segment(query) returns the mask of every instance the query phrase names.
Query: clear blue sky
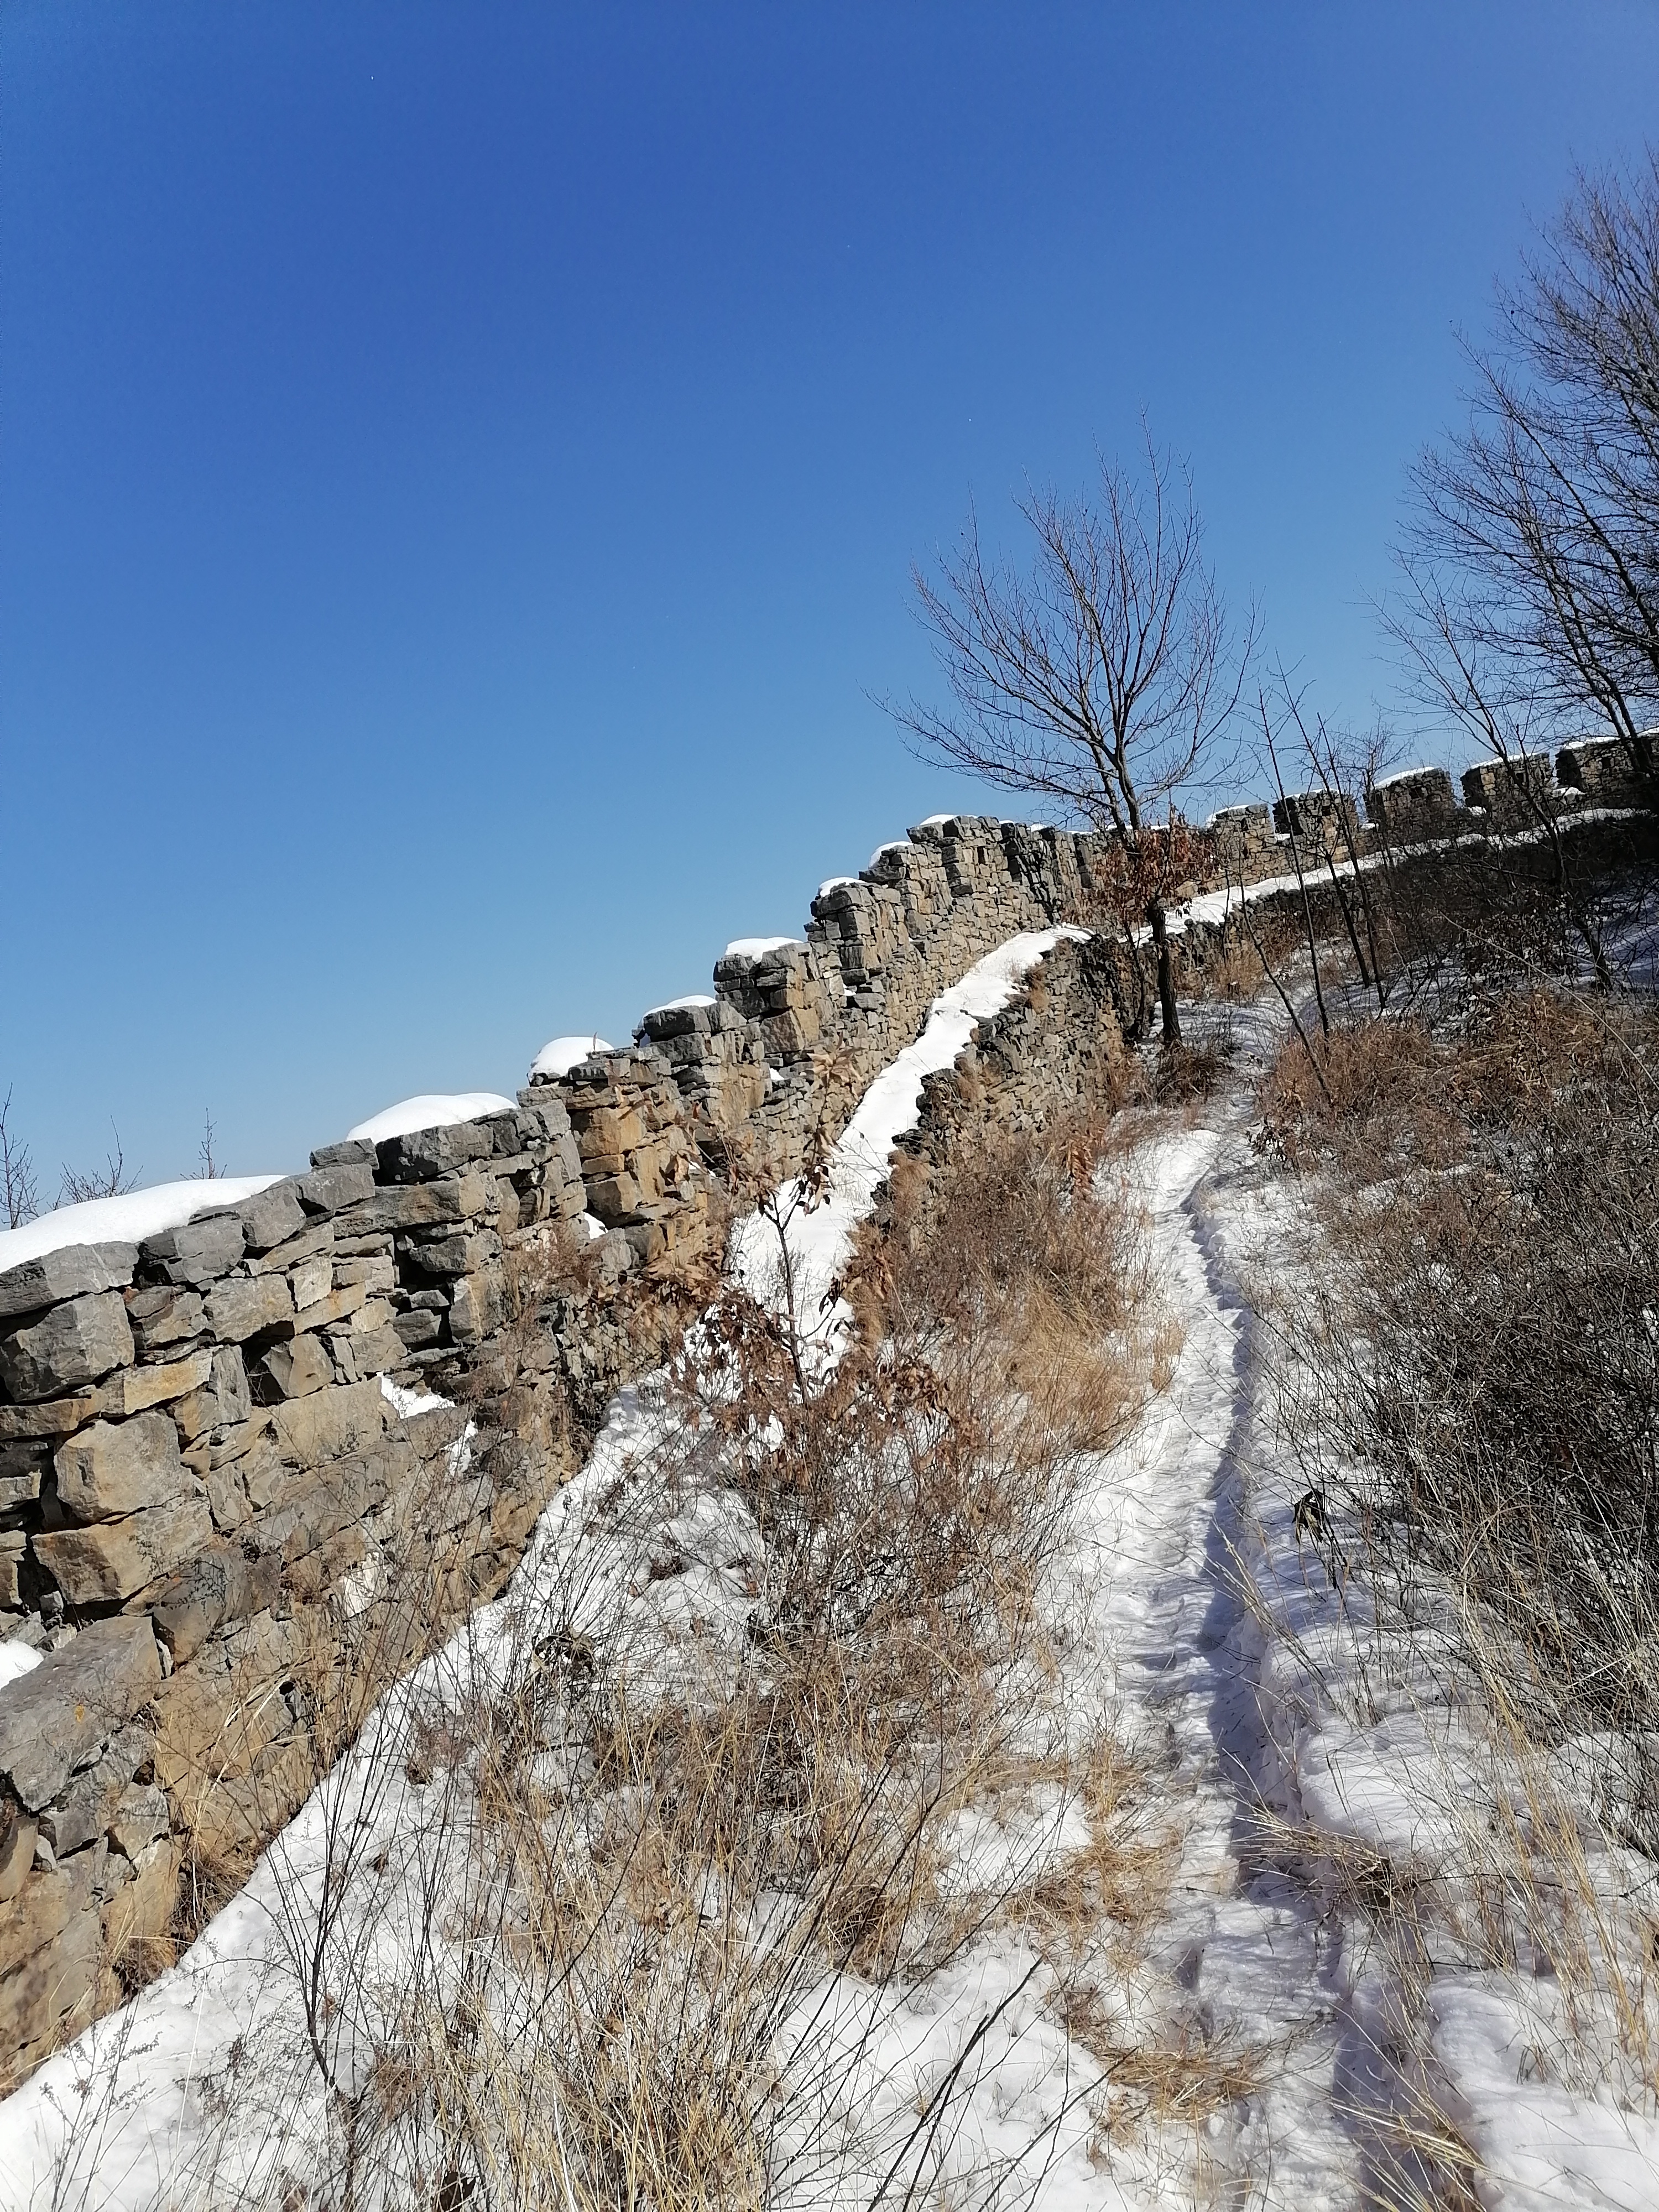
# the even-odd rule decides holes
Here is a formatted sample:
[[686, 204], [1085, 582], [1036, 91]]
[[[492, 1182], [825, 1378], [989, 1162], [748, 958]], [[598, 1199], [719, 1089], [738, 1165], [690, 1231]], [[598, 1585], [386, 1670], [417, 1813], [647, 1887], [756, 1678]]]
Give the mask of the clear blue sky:
[[189, 1170], [206, 1107], [231, 1170], [285, 1167], [384, 1103], [422, 1089], [513, 1088], [548, 1035], [594, 1025], [619, 1042], [646, 1004], [700, 987], [728, 937], [799, 928], [815, 884], [934, 808], [988, 801], [908, 758], [869, 696], [930, 681], [903, 592], [909, 562], [957, 531], [970, 495], [998, 526], [1024, 477], [1079, 483], [1094, 450], [1132, 441], [1139, 410], [1190, 459], [1225, 585], [1261, 593], [1272, 648], [1299, 665], [1329, 713], [1364, 718], [1393, 688], [1371, 618], [1409, 458], [1455, 412], [1455, 325], [1484, 323], [1493, 284], [1583, 161], [1633, 153], [1659, 125], [1659, 10], [1649, 4], [1037, 6], [576, 6], [9, 0], [0, 15], [0, 742], [4, 968], [0, 1076], [46, 1184], [106, 1150], [111, 1115], [148, 1181]]

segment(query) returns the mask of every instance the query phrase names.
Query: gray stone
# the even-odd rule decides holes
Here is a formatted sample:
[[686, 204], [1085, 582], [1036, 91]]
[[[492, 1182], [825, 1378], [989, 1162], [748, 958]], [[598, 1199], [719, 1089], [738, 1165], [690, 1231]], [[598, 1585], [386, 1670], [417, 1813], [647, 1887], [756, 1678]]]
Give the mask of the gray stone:
[[331, 1169], [337, 1166], [369, 1164], [372, 1167], [375, 1156], [375, 1145], [369, 1139], [352, 1139], [316, 1149], [309, 1155], [313, 1170]]
[[246, 1273], [254, 1277], [281, 1272], [287, 1273], [301, 1263], [321, 1255], [332, 1254], [335, 1242], [332, 1224], [329, 1219], [309, 1217], [311, 1224], [304, 1232], [261, 1255], [251, 1255], [246, 1263]]
[[103, 1520], [178, 1499], [185, 1491], [189, 1480], [179, 1458], [178, 1432], [171, 1418], [161, 1413], [145, 1412], [118, 1424], [98, 1420], [59, 1448], [55, 1459], [58, 1498], [67, 1517], [79, 1523]]
[[205, 1216], [146, 1240], [140, 1250], [144, 1264], [160, 1271], [168, 1282], [201, 1289], [228, 1273], [243, 1257], [244, 1239], [240, 1217], [236, 1213], [221, 1212]]
[[257, 1253], [266, 1252], [304, 1231], [307, 1219], [299, 1194], [297, 1179], [290, 1178], [273, 1185], [238, 1206], [246, 1249]]
[[311, 1173], [298, 1179], [297, 1186], [302, 1202], [310, 1213], [331, 1216], [368, 1200], [374, 1192], [374, 1152], [371, 1146], [365, 1159], [324, 1164], [314, 1168]]
[[256, 1376], [268, 1401], [271, 1390], [281, 1399], [297, 1399], [325, 1388], [333, 1380], [332, 1365], [325, 1346], [315, 1334], [301, 1334], [271, 1346], [257, 1365]]
[[41, 1813], [39, 1825], [59, 1860], [84, 1847], [102, 1834], [138, 1769], [150, 1758], [154, 1747], [151, 1730], [136, 1721], [118, 1730], [98, 1759], [72, 1778], [61, 1800]]
[[410, 1267], [424, 1276], [446, 1278], [474, 1273], [497, 1262], [501, 1256], [500, 1239], [493, 1231], [486, 1231], [472, 1234], [458, 1234], [410, 1244], [406, 1256]]
[[462, 1170], [471, 1161], [490, 1157], [495, 1149], [491, 1131], [475, 1122], [464, 1122], [398, 1135], [384, 1140], [376, 1147], [381, 1178], [398, 1183], [425, 1182]]
[[369, 1382], [325, 1389], [280, 1404], [270, 1411], [271, 1432], [277, 1452], [287, 1465], [299, 1467], [312, 1466], [381, 1437], [390, 1409], [376, 1382]]
[[275, 1603], [281, 1589], [280, 1560], [274, 1550], [263, 1558], [249, 1559], [241, 1543], [214, 1542], [188, 1563], [153, 1595], [149, 1608], [157, 1632], [171, 1651], [175, 1665], [185, 1663], [222, 1621], [249, 1618]]
[[341, 1216], [337, 1226], [341, 1235], [359, 1236], [455, 1224], [486, 1213], [493, 1197], [493, 1178], [471, 1170], [460, 1175], [423, 1184], [387, 1186], [377, 1188], [372, 1196]]
[[0, 1273], [0, 1319], [39, 1310], [72, 1297], [123, 1286], [131, 1282], [137, 1255], [135, 1245], [119, 1243], [69, 1246], [21, 1262]]
[[404, 1341], [393, 1325], [388, 1324], [369, 1331], [355, 1334], [349, 1339], [350, 1357], [359, 1378], [377, 1376], [401, 1366], [404, 1351]]
[[239, 1343], [289, 1320], [293, 1311], [291, 1295], [285, 1277], [276, 1275], [257, 1278], [236, 1278], [219, 1283], [207, 1299], [207, 1316], [216, 1336], [225, 1341]]
[[0, 1443], [0, 1513], [11, 1510], [39, 1497], [42, 1481], [52, 1463], [52, 1446], [49, 1439], [35, 1439]]
[[45, 1400], [79, 1388], [132, 1363], [135, 1354], [133, 1336], [118, 1290], [76, 1297], [51, 1309], [38, 1321], [22, 1328], [0, 1344], [0, 1381], [14, 1399], [27, 1401]]
[[410, 1352], [436, 1345], [442, 1332], [441, 1315], [429, 1310], [414, 1310], [396, 1316], [392, 1327], [403, 1347]]
[[125, 1600], [161, 1576], [172, 1572], [213, 1536], [211, 1516], [204, 1495], [136, 1511], [122, 1519], [39, 1534], [33, 1538], [33, 1553], [70, 1604], [81, 1607]]
[[240, 1346], [231, 1345], [215, 1349], [209, 1379], [204, 1386], [179, 1401], [172, 1409], [173, 1419], [187, 1443], [209, 1431], [246, 1422], [253, 1404]]
[[202, 1298], [196, 1290], [165, 1283], [130, 1292], [125, 1304], [139, 1358], [145, 1358], [169, 1346], [189, 1342], [205, 1329], [206, 1321]]
[[0, 1770], [26, 1808], [37, 1812], [61, 1796], [72, 1771], [100, 1752], [151, 1696], [162, 1678], [155, 1639], [148, 1618], [121, 1616], [93, 1623], [27, 1674], [11, 1681], [0, 1705]]

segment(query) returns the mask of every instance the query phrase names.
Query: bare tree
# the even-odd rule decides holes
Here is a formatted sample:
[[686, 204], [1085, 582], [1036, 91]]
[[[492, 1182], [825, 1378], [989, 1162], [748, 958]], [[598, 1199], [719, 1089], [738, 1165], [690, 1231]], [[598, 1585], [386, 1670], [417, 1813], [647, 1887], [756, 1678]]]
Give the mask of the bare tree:
[[1033, 793], [1120, 840], [1156, 952], [1164, 1043], [1181, 1040], [1165, 918], [1172, 842], [1157, 817], [1182, 790], [1216, 780], [1215, 751], [1238, 706], [1257, 631], [1253, 611], [1240, 634], [1230, 623], [1212, 573], [1204, 562], [1201, 526], [1188, 471], [1153, 447], [1149, 433], [1139, 472], [1102, 459], [1096, 495], [1066, 501], [1052, 491], [1032, 492], [1015, 504], [1037, 540], [1029, 572], [986, 557], [971, 512], [957, 553], [941, 557], [938, 579], [914, 572], [915, 601], [955, 703], [944, 712], [913, 701], [887, 708], [921, 753], [1011, 790]]
[[9, 1124], [13, 1095], [9, 1086], [3, 1103], [0, 1103], [0, 1204], [3, 1204], [7, 1225], [13, 1229], [36, 1217], [39, 1212], [36, 1182], [29, 1146], [16, 1138]]
[[223, 1175], [223, 1169], [215, 1152], [216, 1130], [210, 1110], [204, 1109], [204, 1134], [198, 1147], [198, 1167], [195, 1174], [204, 1179], [218, 1179]]
[[1560, 218], [1545, 231], [1518, 286], [1499, 289], [1496, 344], [1466, 348], [1475, 377], [1468, 428], [1420, 460], [1413, 475], [1419, 506], [1403, 555], [1434, 629], [1443, 611], [1468, 653], [1484, 658], [1483, 696], [1501, 708], [1524, 702], [1555, 735], [1581, 734], [1588, 714], [1620, 737], [1636, 775], [1647, 781], [1659, 770], [1650, 725], [1659, 708], [1659, 155], [1650, 149], [1644, 166], [1627, 174], [1581, 175]]
[[125, 1170], [124, 1152], [118, 1129], [112, 1120], [114, 1150], [107, 1156], [103, 1170], [82, 1173], [64, 1164], [59, 1204], [76, 1203], [125, 1194], [136, 1187], [141, 1170], [129, 1172]]

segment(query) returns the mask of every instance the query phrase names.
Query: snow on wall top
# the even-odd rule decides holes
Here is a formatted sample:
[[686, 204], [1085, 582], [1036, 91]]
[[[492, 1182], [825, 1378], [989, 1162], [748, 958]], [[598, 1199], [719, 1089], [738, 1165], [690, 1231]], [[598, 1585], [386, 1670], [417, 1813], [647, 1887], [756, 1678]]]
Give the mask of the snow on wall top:
[[376, 1142], [422, 1130], [449, 1126], [514, 1109], [515, 1101], [495, 1093], [483, 1091], [462, 1094], [422, 1094], [401, 1101], [350, 1128], [347, 1139]]
[[550, 1040], [537, 1055], [530, 1069], [531, 1079], [557, 1079], [590, 1057], [615, 1049], [610, 1042], [593, 1032], [577, 1036], [561, 1036]]
[[192, 1178], [158, 1185], [58, 1208], [15, 1229], [0, 1231], [0, 1272], [46, 1254], [73, 1246], [101, 1243], [139, 1243], [167, 1230], [182, 1226], [203, 1212], [228, 1209], [283, 1179], [278, 1174], [237, 1177]]
[[721, 957], [757, 959], [771, 952], [790, 946], [805, 947], [805, 940], [797, 937], [783, 936], [744, 938], [732, 941], [726, 946]]
[[652, 1015], [688, 1009], [711, 1008], [719, 1002], [712, 994], [691, 993], [661, 1002], [646, 1010], [643, 1019], [648, 1019]]

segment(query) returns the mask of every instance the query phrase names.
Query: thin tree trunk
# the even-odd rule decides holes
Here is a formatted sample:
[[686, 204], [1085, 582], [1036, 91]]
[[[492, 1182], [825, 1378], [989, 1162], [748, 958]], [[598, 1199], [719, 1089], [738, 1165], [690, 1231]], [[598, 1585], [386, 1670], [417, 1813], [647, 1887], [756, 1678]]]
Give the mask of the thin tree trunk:
[[1147, 911], [1157, 957], [1158, 984], [1161, 1012], [1163, 1043], [1165, 1049], [1182, 1042], [1179, 1018], [1173, 980], [1172, 957], [1167, 933], [1165, 910], [1161, 899], [1152, 902]]

